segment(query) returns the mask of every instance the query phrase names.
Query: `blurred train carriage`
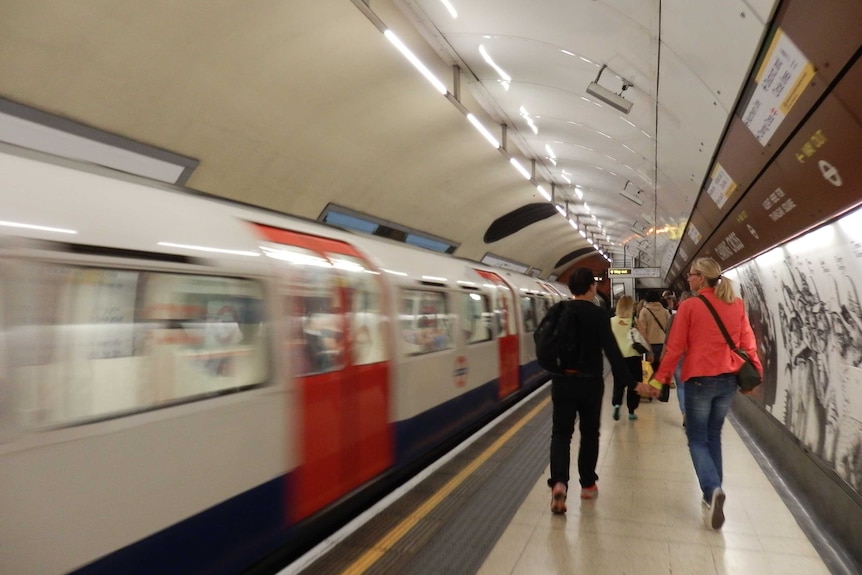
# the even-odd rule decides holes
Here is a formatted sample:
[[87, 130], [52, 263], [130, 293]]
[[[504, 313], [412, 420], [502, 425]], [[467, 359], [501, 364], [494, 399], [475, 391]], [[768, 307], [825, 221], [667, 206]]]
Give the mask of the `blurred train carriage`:
[[324, 532], [328, 521], [357, 512], [373, 496], [540, 383], [544, 375], [535, 363], [531, 333], [551, 303], [565, 296], [565, 289], [522, 275], [199, 195], [5, 146], [0, 149], [0, 186], [15, 191], [4, 204], [0, 242], [0, 527], [0, 572], [161, 573], [235, 573], [273, 553], [292, 554]]

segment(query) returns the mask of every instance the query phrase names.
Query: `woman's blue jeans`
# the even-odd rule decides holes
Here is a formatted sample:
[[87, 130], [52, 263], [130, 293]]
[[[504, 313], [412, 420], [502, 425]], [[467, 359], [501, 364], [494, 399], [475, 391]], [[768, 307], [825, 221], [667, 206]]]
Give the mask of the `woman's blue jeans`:
[[737, 390], [735, 374], [730, 373], [716, 376], [691, 378], [685, 382], [685, 402], [686, 432], [690, 454], [705, 501], [710, 502], [713, 490], [721, 486], [723, 477], [721, 445], [721, 429]]

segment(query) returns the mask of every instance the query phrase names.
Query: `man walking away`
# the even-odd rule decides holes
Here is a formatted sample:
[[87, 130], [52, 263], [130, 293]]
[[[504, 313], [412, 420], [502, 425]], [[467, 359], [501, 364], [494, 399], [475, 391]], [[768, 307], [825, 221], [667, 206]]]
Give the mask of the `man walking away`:
[[573, 311], [578, 320], [570, 323], [577, 336], [580, 364], [567, 369], [565, 374], [552, 376], [553, 423], [550, 450], [550, 477], [547, 484], [552, 488], [551, 512], [565, 514], [567, 493], [570, 476], [570, 445], [576, 417], [580, 415], [580, 445], [578, 455], [578, 470], [582, 499], [593, 499], [598, 495], [596, 467], [599, 450], [600, 415], [604, 384], [602, 351], [607, 356], [615, 377], [627, 386], [634, 387], [636, 383], [631, 376], [611, 330], [606, 312], [593, 303], [597, 287], [592, 271], [587, 268], [577, 268], [569, 278], [568, 285], [574, 297]]

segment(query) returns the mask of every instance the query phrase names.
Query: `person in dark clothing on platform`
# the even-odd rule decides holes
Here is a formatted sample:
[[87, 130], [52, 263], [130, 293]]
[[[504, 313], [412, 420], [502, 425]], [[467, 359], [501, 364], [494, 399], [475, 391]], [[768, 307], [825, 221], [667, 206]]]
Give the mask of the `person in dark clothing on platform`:
[[578, 455], [578, 469], [582, 499], [594, 499], [598, 494], [596, 468], [598, 458], [600, 417], [604, 383], [602, 350], [610, 362], [614, 376], [634, 389], [636, 383], [628, 369], [611, 330], [606, 312], [593, 303], [597, 287], [592, 271], [587, 268], [577, 268], [567, 282], [575, 300], [576, 326], [582, 364], [564, 375], [553, 376], [551, 391], [553, 406], [552, 435], [550, 449], [550, 477], [547, 485], [552, 488], [551, 512], [565, 513], [570, 470], [570, 447], [576, 417], [580, 415], [580, 445]]

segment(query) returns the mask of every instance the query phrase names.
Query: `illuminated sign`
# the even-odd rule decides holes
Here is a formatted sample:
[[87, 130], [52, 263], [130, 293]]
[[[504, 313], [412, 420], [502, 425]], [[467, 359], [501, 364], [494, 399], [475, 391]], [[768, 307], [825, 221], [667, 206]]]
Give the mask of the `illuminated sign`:
[[648, 278], [646, 277], [656, 278], [660, 277], [660, 268], [654, 267], [648, 268], [612, 268], [608, 269], [608, 276], [640, 278]]

